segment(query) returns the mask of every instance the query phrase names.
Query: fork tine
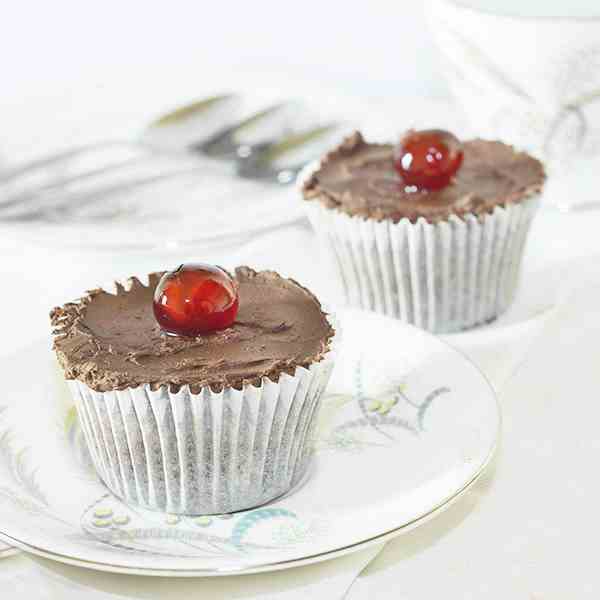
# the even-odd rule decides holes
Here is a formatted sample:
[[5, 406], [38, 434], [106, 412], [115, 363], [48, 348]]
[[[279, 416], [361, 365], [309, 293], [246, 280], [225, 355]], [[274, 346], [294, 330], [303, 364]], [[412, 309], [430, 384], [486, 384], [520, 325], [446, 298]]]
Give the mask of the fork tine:
[[221, 103], [239, 98], [239, 94], [224, 94], [207, 98], [184, 105], [170, 112], [163, 115], [148, 125], [148, 129], [179, 123], [191, 117], [202, 113]]
[[322, 137], [334, 131], [339, 127], [338, 123], [332, 122], [324, 125], [320, 125], [310, 129], [298, 132], [294, 132], [276, 142], [265, 145], [264, 149], [256, 155], [256, 161], [260, 163], [271, 163], [287, 153], [297, 149]]
[[51, 212], [63, 211], [69, 209], [80, 209], [95, 203], [105, 197], [117, 192], [121, 192], [181, 176], [201, 171], [206, 169], [206, 165], [187, 166], [187, 167], [166, 173], [138, 178], [125, 182], [100, 186], [92, 191], [64, 193], [60, 194], [58, 201], [50, 205], [36, 206], [17, 214], [0, 215], [0, 221], [18, 221], [33, 220]]
[[260, 121], [284, 109], [289, 103], [284, 102], [272, 105], [264, 109], [260, 110], [230, 126], [226, 127], [208, 139], [190, 146], [191, 151], [198, 151], [211, 156], [226, 156], [235, 152], [237, 146], [234, 142], [233, 139], [236, 134], [250, 127]]
[[286, 165], [280, 168], [271, 164], [287, 153], [300, 148], [334, 131], [340, 127], [339, 123], [332, 122], [299, 132], [293, 132], [275, 142], [264, 143], [254, 147], [248, 157], [236, 161], [236, 173], [241, 177], [252, 179], [275, 182], [285, 186], [294, 181], [297, 175], [306, 164], [306, 160], [290, 165]]
[[249, 161], [242, 161], [236, 165], [236, 173], [239, 177], [257, 181], [261, 181], [279, 184], [283, 186], [287, 185], [293, 182], [298, 174], [304, 167], [305, 163], [287, 166], [279, 169], [270, 167], [258, 168]]
[[53, 191], [81, 181], [106, 174], [110, 172], [117, 172], [123, 169], [139, 163], [144, 160], [149, 160], [149, 156], [140, 156], [127, 159], [117, 164], [111, 164], [94, 169], [88, 170], [71, 177], [67, 181], [59, 179], [44, 185], [37, 186], [31, 191], [20, 192], [9, 196], [4, 200], [0, 200], [0, 211], [4, 211], [11, 208], [22, 207], [26, 208], [32, 201], [39, 200], [41, 194]]
[[26, 164], [0, 171], [0, 185], [5, 184], [22, 176], [39, 169], [49, 167], [79, 155], [96, 150], [113, 146], [130, 146], [135, 145], [135, 142], [121, 141], [104, 141], [80, 146], [26, 163]]
[[[238, 150], [235, 154], [237, 174], [243, 177], [261, 179], [272, 179], [283, 184], [291, 182], [291, 176], [296, 174], [304, 165], [298, 165], [287, 167], [281, 172], [275, 169], [266, 168], [267, 164], [273, 162], [285, 154], [315, 141], [340, 127], [339, 123], [332, 122], [324, 125], [320, 125], [311, 129], [289, 133], [274, 141], [267, 141], [243, 147], [247, 151], [243, 154], [239, 151], [243, 146], [232, 145], [231, 150]], [[221, 157], [227, 156], [221, 153]]]

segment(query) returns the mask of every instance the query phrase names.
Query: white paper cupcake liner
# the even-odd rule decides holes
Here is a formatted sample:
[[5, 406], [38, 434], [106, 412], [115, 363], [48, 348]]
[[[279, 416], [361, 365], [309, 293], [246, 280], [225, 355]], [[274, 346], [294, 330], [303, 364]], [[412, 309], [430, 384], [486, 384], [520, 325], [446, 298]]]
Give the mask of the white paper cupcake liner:
[[218, 393], [206, 388], [194, 395], [187, 385], [174, 394], [165, 386], [154, 392], [149, 385], [109, 392], [97, 392], [78, 380], [68, 381], [92, 459], [98, 474], [110, 491], [126, 502], [146, 508], [178, 514], [223, 514], [262, 505], [287, 492], [305, 476], [313, 451], [316, 426], [321, 397], [330, 377], [339, 340], [337, 322], [329, 318], [336, 332], [331, 342], [331, 348], [321, 361], [311, 364], [308, 368], [297, 367], [293, 376], [283, 373], [276, 383], [264, 377], [260, 386], [245, 385], [240, 391], [229, 387]]
[[463, 218], [452, 216], [446, 221], [431, 225], [423, 218], [412, 224], [407, 218], [395, 223], [348, 215], [338, 210], [327, 208], [317, 199], [305, 202], [313, 226], [334, 257], [343, 285], [346, 302], [349, 306], [375, 311], [399, 319], [435, 333], [448, 333], [462, 330], [493, 320], [509, 306], [515, 294], [525, 242], [531, 222], [539, 203], [539, 195], [504, 207], [499, 206], [491, 213], [479, 218], [471, 214]]

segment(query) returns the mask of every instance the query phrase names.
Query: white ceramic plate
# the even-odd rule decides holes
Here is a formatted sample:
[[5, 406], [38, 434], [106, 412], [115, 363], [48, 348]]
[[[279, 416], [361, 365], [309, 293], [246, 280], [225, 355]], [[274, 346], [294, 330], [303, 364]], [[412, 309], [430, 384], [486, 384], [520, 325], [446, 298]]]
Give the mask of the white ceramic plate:
[[64, 562], [107, 571], [176, 576], [220, 575], [271, 570], [332, 558], [401, 533], [440, 511], [474, 482], [489, 461], [496, 447], [500, 418], [494, 392], [479, 371], [461, 355], [431, 335], [410, 326], [369, 313], [342, 311], [343, 346], [324, 405], [313, 468], [304, 482], [290, 494], [262, 508], [221, 517], [182, 518], [130, 508], [109, 494], [93, 473], [72, 404], [45, 341], [6, 361], [2, 371], [9, 375], [0, 404], [0, 538], [24, 550]]

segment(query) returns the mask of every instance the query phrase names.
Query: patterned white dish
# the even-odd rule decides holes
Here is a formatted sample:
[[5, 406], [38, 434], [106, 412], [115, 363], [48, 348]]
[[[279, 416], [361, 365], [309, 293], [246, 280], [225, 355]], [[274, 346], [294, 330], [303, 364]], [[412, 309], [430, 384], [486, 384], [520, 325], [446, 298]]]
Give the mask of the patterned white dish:
[[3, 372], [10, 375], [0, 405], [0, 538], [20, 548], [59, 561], [107, 571], [174, 576], [221, 575], [272, 570], [328, 559], [381, 541], [417, 525], [446, 507], [476, 480], [490, 460], [496, 445], [501, 420], [493, 391], [479, 371], [461, 355], [424, 331], [371, 313], [343, 311], [341, 317], [344, 340], [321, 415], [317, 455], [308, 476], [291, 493], [261, 508], [230, 515], [188, 518], [130, 508], [110, 494], [95, 476], [70, 397], [45, 342], [41, 342], [5, 361]]

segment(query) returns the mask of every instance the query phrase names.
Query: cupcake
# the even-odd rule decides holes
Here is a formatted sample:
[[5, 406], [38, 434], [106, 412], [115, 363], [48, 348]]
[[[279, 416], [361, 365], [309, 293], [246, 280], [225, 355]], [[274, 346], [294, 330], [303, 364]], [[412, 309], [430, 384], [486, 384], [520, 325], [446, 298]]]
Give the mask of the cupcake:
[[97, 288], [79, 300], [54, 309], [50, 315], [54, 331], [54, 349], [72, 393], [97, 474], [114, 494], [125, 501], [145, 508], [180, 514], [219, 514], [259, 506], [289, 491], [305, 474], [311, 458], [318, 407], [333, 366], [334, 326], [314, 295], [296, 282], [269, 271], [257, 272], [247, 267], [237, 268], [233, 278], [220, 268], [203, 265], [183, 265], [174, 272], [149, 274], [147, 285], [132, 277], [112, 293]]
[[387, 314], [436, 333], [456, 332], [493, 320], [509, 306], [515, 294], [523, 251], [530, 224], [537, 208], [545, 177], [543, 165], [534, 158], [500, 142], [477, 139], [460, 143], [451, 133], [435, 130], [409, 133], [397, 145], [366, 142], [358, 131], [301, 175], [300, 184], [311, 221], [334, 257], [343, 284], [347, 305]]

